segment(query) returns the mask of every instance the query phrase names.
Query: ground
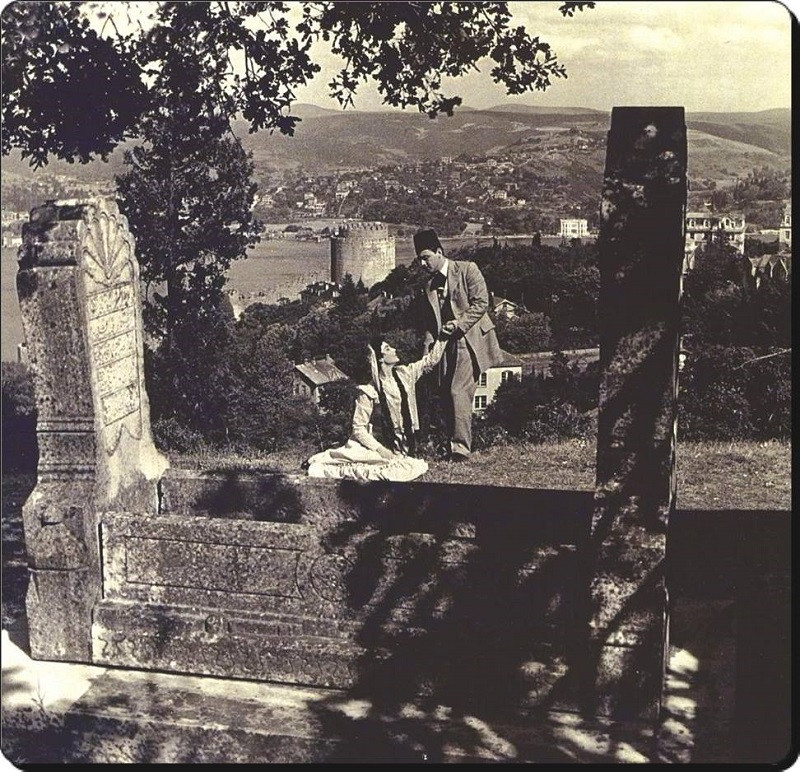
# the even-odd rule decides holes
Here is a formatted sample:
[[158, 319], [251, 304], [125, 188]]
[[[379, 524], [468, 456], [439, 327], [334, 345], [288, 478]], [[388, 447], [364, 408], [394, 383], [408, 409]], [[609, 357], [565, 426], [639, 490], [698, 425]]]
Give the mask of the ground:
[[[716, 596], [713, 587], [699, 597], [674, 593], [668, 663], [657, 759], [673, 763], [740, 762], [743, 747], [737, 733], [748, 721], [742, 721], [739, 699], [743, 663], [754, 663], [753, 673], [771, 684], [758, 653], [765, 654], [759, 635], [746, 642], [737, 631], [742, 626], [764, 632], [757, 613], [752, 619], [738, 610], [734, 598]], [[790, 510], [790, 477], [791, 445], [783, 443], [682, 443], [678, 452], [679, 510]], [[511, 446], [475, 454], [470, 464], [433, 463], [425, 479], [438, 482], [477, 482], [489, 485], [523, 485], [540, 488], [591, 490], [594, 482], [594, 444], [572, 441], [542, 445]], [[49, 669], [73, 670], [82, 668], [114, 695], [133, 701], [140, 680], [148, 694], [161, 695], [166, 682], [178, 684], [186, 704], [203, 704], [207, 684], [218, 680], [180, 676], [31, 661], [19, 650], [20, 663], [4, 663], [4, 711], [16, 716], [8, 699], [23, 703], [23, 717], [31, 712], [30, 701], [42, 684], [68, 683], [60, 670], [55, 682], [43, 675]], [[548, 761], [558, 752], [560, 761], [646, 761], [652, 745], [637, 735], [601, 735], [596, 730], [571, 726], [568, 714], [546, 731], [540, 745], [494, 748], [486, 760]], [[35, 481], [34, 475], [6, 475], [2, 482], [3, 592], [2, 618], [5, 650], [14, 651], [9, 632], [24, 623], [24, 595], [27, 577], [20, 510]], [[296, 452], [253, 457], [172, 456], [173, 467], [206, 466], [298, 472], [304, 455]], [[296, 690], [258, 684], [258, 693], [290, 704]], [[150, 743], [167, 762], [180, 758], [171, 751], [176, 737]], [[754, 717], [752, 735], [763, 740], [760, 752], [770, 754], [769, 733]], [[246, 682], [221, 681], [235, 703], [241, 689], [254, 688]], [[99, 691], [81, 685], [84, 706], [93, 706]], [[233, 731], [234, 723], [227, 730], [221, 725], [221, 738]], [[202, 682], [203, 689], [193, 693], [193, 682]], [[207, 746], [216, 748], [220, 738], [214, 736]], [[110, 743], [108, 753], [117, 753], [117, 744]], [[20, 680], [30, 670], [30, 685]], [[132, 713], [123, 705], [120, 709], [126, 718]], [[421, 721], [422, 728], [429, 729], [430, 721]], [[770, 649], [766, 661], [775, 659]], [[324, 693], [319, 700], [331, 700]]]
[[[677, 506], [682, 509], [751, 509], [756, 510], [789, 509], [791, 504], [790, 468], [791, 464], [791, 444], [778, 442], [731, 441], [727, 442], [679, 442], [677, 454], [678, 490]], [[474, 453], [469, 464], [458, 464], [433, 461], [423, 480], [430, 482], [465, 483], [534, 488], [590, 490], [594, 488], [596, 447], [593, 441], [570, 440], [541, 444], [520, 444], [501, 446]], [[247, 456], [213, 454], [188, 455], [170, 454], [172, 465], [178, 468], [233, 468], [297, 473], [306, 457], [317, 450], [312, 448], [302, 452], [295, 451]]]

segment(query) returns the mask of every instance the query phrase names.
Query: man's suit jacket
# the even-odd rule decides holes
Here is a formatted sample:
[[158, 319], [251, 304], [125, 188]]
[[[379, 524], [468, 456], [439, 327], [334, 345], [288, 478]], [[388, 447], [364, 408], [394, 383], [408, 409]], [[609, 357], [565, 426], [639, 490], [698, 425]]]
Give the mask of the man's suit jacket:
[[[495, 331], [495, 326], [488, 314], [489, 300], [486, 284], [478, 266], [472, 262], [449, 260], [447, 284], [448, 294], [446, 302], [450, 303], [457, 326], [456, 338], [464, 337], [469, 348], [474, 355], [481, 372], [485, 372], [491, 366], [501, 364], [503, 357]], [[438, 336], [442, 326], [440, 305], [437, 290], [433, 288], [431, 279], [426, 286], [426, 299], [425, 338], [426, 350], [431, 346]]]

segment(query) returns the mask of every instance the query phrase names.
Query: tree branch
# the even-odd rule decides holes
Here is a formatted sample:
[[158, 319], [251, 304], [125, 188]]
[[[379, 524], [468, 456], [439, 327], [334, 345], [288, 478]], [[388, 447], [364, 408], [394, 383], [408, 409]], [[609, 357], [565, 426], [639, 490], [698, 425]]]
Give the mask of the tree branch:
[[744, 362], [738, 366], [732, 369], [737, 370], [743, 368], [744, 366], [760, 360], [770, 358], [784, 354], [791, 353], [792, 348], [786, 348], [773, 353], [753, 358]]

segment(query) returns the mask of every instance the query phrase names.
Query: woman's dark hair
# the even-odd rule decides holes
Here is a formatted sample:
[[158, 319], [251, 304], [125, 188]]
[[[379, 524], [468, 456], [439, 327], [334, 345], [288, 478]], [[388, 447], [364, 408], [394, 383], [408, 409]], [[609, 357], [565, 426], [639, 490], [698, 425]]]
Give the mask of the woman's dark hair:
[[381, 335], [373, 335], [370, 339], [368, 344], [373, 350], [375, 354], [377, 362], [380, 362], [382, 358], [381, 345], [385, 342], [385, 338]]

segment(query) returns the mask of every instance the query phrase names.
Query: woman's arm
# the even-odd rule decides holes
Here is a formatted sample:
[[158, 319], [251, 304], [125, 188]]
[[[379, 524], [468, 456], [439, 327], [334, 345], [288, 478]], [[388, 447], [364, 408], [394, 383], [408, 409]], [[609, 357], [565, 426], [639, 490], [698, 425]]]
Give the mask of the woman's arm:
[[448, 339], [444, 338], [436, 341], [430, 351], [418, 361], [409, 364], [405, 366], [411, 376], [413, 381], [416, 382], [424, 374], [430, 371], [441, 359], [447, 345]]
[[375, 451], [386, 457], [393, 456], [392, 451], [382, 445], [372, 434], [370, 430], [370, 424], [375, 402], [365, 392], [359, 392], [357, 396], [352, 423], [352, 438], [367, 449]]

